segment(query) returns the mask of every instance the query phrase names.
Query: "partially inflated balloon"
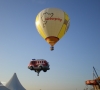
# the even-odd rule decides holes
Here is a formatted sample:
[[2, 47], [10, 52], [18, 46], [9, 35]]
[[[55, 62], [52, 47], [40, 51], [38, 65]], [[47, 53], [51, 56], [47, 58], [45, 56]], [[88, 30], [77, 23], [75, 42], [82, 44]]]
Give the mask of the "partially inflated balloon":
[[51, 50], [55, 49], [52, 47], [64, 36], [68, 29], [69, 28], [70, 20], [67, 14], [63, 11], [59, 9], [55, 8], [48, 8], [43, 10], [36, 16], [36, 20], [35, 24], [36, 22], [36, 27], [39, 33], [46, 41], [47, 42], [51, 45]]

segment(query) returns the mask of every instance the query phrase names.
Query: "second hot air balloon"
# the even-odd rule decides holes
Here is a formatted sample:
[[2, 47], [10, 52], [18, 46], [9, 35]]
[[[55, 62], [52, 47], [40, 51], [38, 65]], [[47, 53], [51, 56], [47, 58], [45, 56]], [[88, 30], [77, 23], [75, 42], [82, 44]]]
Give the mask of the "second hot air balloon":
[[47, 42], [51, 45], [50, 49], [53, 50], [54, 50], [54, 46], [65, 34], [68, 30], [70, 24], [70, 20], [68, 15], [63, 11], [59, 9], [55, 8], [49, 8], [42, 10], [36, 17], [36, 23], [35, 21], [36, 27], [39, 33], [46, 41]]

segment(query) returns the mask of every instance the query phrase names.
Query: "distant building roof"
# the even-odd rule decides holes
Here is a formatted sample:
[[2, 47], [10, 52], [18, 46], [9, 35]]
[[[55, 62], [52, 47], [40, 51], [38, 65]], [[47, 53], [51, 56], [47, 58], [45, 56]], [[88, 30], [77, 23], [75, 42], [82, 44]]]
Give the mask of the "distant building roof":
[[9, 80], [5, 86], [11, 90], [26, 90], [21, 84], [17, 77], [16, 73], [14, 73], [14, 74], [10, 80]]

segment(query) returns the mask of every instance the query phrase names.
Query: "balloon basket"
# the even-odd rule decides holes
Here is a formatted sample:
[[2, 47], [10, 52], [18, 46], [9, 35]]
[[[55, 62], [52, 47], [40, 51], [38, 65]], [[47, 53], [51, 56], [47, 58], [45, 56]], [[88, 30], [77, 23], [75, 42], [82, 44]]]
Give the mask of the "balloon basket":
[[50, 47], [50, 50], [53, 51], [54, 49], [54, 47]]

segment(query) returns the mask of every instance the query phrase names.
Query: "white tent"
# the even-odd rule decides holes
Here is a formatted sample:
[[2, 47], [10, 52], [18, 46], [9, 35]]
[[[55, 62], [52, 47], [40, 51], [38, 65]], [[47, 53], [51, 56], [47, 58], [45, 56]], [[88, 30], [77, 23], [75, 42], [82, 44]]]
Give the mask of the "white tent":
[[11, 90], [6, 87], [0, 82], [0, 90]]
[[5, 86], [1, 83], [0, 81], [0, 86]]
[[17, 77], [16, 73], [14, 73], [14, 74], [10, 80], [9, 80], [5, 86], [11, 90], [26, 90], [21, 84]]

